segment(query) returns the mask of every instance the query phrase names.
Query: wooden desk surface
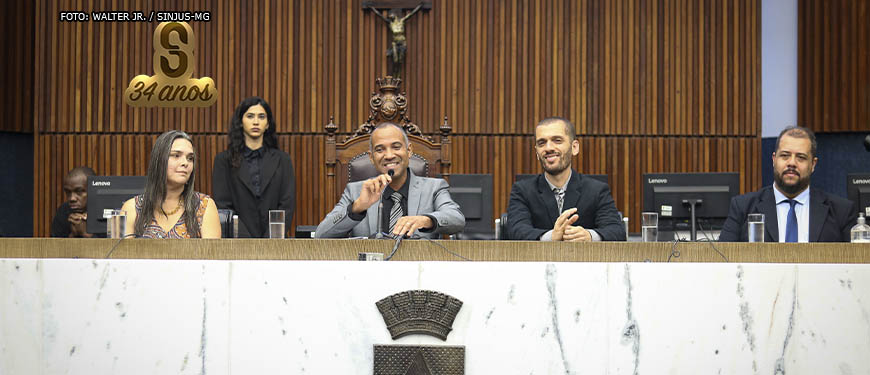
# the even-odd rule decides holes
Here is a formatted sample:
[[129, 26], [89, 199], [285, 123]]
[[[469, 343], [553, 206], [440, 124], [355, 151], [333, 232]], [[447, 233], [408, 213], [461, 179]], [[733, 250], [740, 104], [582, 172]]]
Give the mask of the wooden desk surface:
[[[567, 262], [667, 262], [699, 262], [765, 263], [870, 263], [870, 244], [828, 243], [794, 244], [766, 243], [671, 243], [602, 242], [598, 243], [550, 243], [522, 241], [494, 241], [406, 240], [392, 260], [403, 261], [463, 261], [460, 256], [476, 261], [544, 261]], [[0, 258], [87, 258], [138, 259], [202, 259], [225, 260], [357, 260], [359, 252], [389, 253], [393, 246], [393, 240], [237, 239], [151, 240], [147, 239], [126, 239], [122, 241], [105, 239], [0, 238]]]

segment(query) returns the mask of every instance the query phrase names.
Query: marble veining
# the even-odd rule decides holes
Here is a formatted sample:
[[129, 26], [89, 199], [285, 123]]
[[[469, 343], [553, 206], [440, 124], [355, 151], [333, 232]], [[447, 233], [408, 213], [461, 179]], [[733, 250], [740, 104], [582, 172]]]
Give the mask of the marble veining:
[[[201, 363], [200, 374], [206, 375], [206, 361], [207, 329], [207, 315], [208, 309], [206, 288], [203, 286], [202, 293], [202, 321], [201, 330], [200, 347], [199, 356], [201, 359]], [[205, 271], [203, 266], [203, 268], [203, 274]], [[185, 363], [187, 359], [185, 356]]]
[[[795, 311], [798, 305], [797, 285], [798, 279], [796, 276], [792, 290], [792, 301], [788, 321], [788, 326], [782, 350], [782, 355], [776, 360], [774, 372], [775, 375], [786, 375], [785, 364], [785, 359], [786, 353], [793, 331], [794, 327]], [[795, 273], [797, 274], [798, 270], [796, 268]]]
[[758, 369], [755, 357], [755, 337], [753, 331], [753, 320], [748, 301], [745, 300], [743, 281], [744, 270], [742, 265], [737, 265], [737, 274], [736, 272], [737, 284], [736, 292], [740, 302], [739, 309], [739, 313], [742, 323], [742, 328], [753, 357], [752, 362], [752, 367], [753, 373], [757, 373]]
[[633, 374], [637, 375], [638, 371], [640, 356], [640, 330], [632, 310], [632, 296], [631, 273], [631, 268], [629, 264], [625, 264], [624, 269], [624, 281], [626, 289], [626, 324], [622, 334], [621, 342], [624, 344], [631, 344], [631, 350], [634, 356], [632, 359], [633, 363]]
[[549, 297], [549, 304], [551, 312], [551, 317], [554, 336], [557, 342], [563, 364], [565, 374], [571, 374], [570, 366], [566, 356], [563, 342], [560, 331], [559, 324], [558, 302], [556, 296], [556, 268], [554, 264], [547, 264], [546, 269], [546, 275], [547, 289]]
[[[256, 373], [371, 374], [374, 344], [464, 345], [466, 349], [466, 374], [699, 374], [792, 374], [870, 374], [870, 265], [851, 265], [484, 262], [333, 262], [8, 259], [0, 260], [0, 374], [55, 374], [78, 373], [121, 374], [239, 374]], [[408, 336], [392, 341], [374, 302], [390, 294], [411, 289], [433, 289], [464, 301], [446, 341], [424, 336]]]

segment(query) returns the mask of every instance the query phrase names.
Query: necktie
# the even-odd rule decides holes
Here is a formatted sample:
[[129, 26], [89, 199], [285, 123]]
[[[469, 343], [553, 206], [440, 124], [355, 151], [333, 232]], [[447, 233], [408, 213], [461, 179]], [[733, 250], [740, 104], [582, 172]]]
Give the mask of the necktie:
[[393, 202], [393, 205], [390, 212], [389, 227], [389, 232], [392, 233], [395, 226], [399, 218], [403, 216], [403, 211], [401, 203], [402, 198], [402, 194], [398, 192], [393, 192], [390, 197]]
[[563, 190], [558, 188], [554, 188], [553, 191], [555, 195], [556, 201], [557, 202], [558, 214], [561, 215], [563, 207], [564, 201], [564, 192]]
[[795, 206], [798, 202], [795, 200], [787, 200], [790, 205], [789, 211], [787, 216], [786, 231], [786, 238], [785, 242], [798, 242], [798, 230], [797, 219], [795, 210]]

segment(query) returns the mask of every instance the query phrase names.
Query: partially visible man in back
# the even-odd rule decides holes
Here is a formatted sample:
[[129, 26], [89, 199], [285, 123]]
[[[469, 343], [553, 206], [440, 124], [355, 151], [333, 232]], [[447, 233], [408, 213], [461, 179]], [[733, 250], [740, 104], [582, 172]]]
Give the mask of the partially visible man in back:
[[507, 234], [510, 239], [552, 241], [626, 241], [626, 234], [608, 185], [576, 172], [571, 166], [573, 157], [579, 154], [579, 142], [576, 138], [574, 127], [569, 120], [559, 117], [550, 117], [539, 122], [535, 129], [534, 151], [545, 172], [536, 177], [518, 181], [513, 185], [509, 200]]
[[774, 184], [758, 191], [745, 194], [732, 198], [727, 219], [720, 234], [719, 241], [728, 242], [748, 242], [747, 215], [754, 213], [764, 214], [764, 242], [850, 242], [850, 228], [856, 223], [857, 215], [856, 205], [850, 201], [810, 187], [810, 178], [817, 163], [817, 142], [814, 134], [811, 130], [801, 127], [788, 127], [781, 132], [777, 140], [776, 149], [772, 156], [774, 175]]
[[51, 225], [50, 232], [51, 237], [89, 238], [94, 236], [86, 232], [87, 212], [87, 177], [96, 175], [91, 168], [84, 166], [80, 166], [71, 170], [66, 176], [63, 181], [63, 190], [67, 200], [58, 208]]

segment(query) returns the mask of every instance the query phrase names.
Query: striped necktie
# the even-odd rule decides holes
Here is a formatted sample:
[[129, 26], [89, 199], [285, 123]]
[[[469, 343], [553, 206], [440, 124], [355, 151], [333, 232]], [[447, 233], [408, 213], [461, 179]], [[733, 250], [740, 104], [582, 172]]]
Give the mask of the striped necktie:
[[565, 196], [564, 190], [563, 190], [559, 188], [554, 188], [553, 191], [554, 192], [557, 204], [558, 211], [558, 215], [561, 215], [564, 203], [564, 194]]
[[403, 216], [403, 211], [401, 203], [402, 198], [402, 194], [398, 192], [393, 192], [390, 197], [393, 202], [393, 205], [390, 212], [389, 227], [389, 232], [392, 233], [395, 226], [399, 218]]

